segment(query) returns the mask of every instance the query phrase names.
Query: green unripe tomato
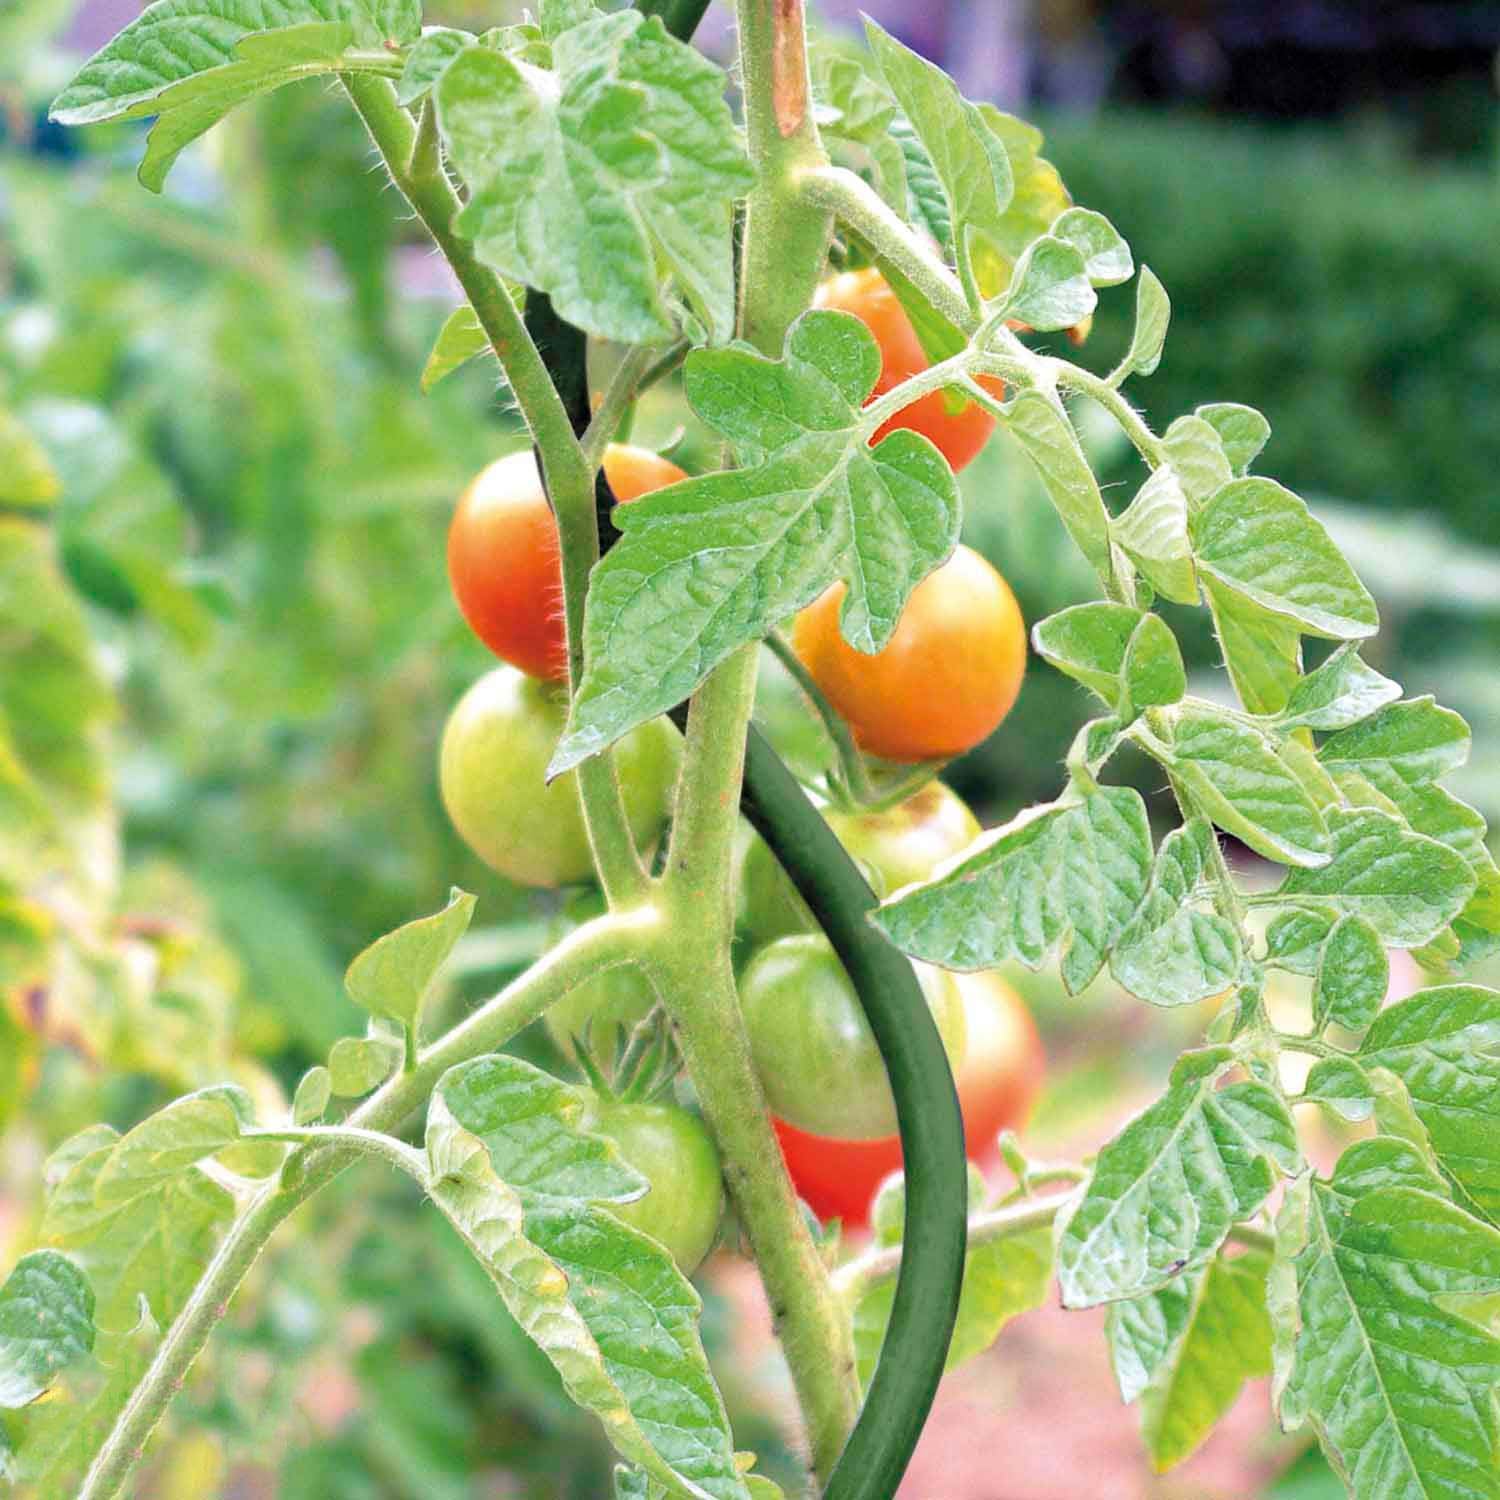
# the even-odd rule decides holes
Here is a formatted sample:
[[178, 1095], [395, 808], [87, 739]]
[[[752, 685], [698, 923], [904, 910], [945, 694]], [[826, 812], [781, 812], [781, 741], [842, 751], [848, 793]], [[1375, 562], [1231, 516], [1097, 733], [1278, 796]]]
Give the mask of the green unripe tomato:
[[[964, 802], [944, 784], [934, 780], [897, 807], [881, 812], [848, 813], [829, 808], [822, 810], [827, 821], [881, 899], [908, 884], [927, 879], [938, 865], [962, 851], [982, 833], [981, 825]], [[742, 834], [737, 893], [737, 921], [753, 948], [794, 933], [816, 931], [815, 919], [762, 839], [746, 828]]]
[[[593, 866], [574, 772], [546, 785], [544, 773], [565, 725], [567, 704], [563, 691], [503, 665], [484, 676], [463, 696], [447, 722], [441, 745], [439, 790], [457, 832], [488, 865], [519, 884], [548, 888], [588, 879]], [[678, 731], [663, 717], [641, 726], [616, 745], [615, 761], [629, 820], [638, 844], [646, 847], [660, 835], [667, 819], [680, 751]]]
[[704, 1123], [695, 1115], [673, 1104], [615, 1100], [592, 1095], [583, 1123], [586, 1129], [614, 1140], [624, 1160], [646, 1178], [651, 1188], [643, 1197], [628, 1204], [606, 1204], [612, 1214], [667, 1246], [682, 1273], [691, 1276], [715, 1243], [723, 1208], [721, 1165], [716, 1147]]
[[[741, 1003], [755, 1062], [772, 1113], [804, 1132], [850, 1140], [886, 1137], [897, 1129], [896, 1112], [879, 1049], [846, 971], [823, 934], [801, 934], [778, 939], [759, 952], [747, 966], [740, 980]], [[919, 964], [916, 968], [953, 1067], [960, 1067], [965, 1049], [964, 1003], [951, 974]]]

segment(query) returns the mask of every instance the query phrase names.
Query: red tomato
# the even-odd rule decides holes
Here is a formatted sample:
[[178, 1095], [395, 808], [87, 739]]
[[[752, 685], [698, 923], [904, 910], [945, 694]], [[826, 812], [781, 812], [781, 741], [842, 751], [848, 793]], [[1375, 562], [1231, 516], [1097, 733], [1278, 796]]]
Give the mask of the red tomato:
[[[966, 1052], [956, 1077], [969, 1157], [981, 1161], [993, 1155], [996, 1138], [1003, 1129], [1021, 1127], [1029, 1113], [1041, 1083], [1044, 1061], [1040, 1038], [1025, 1003], [998, 974], [956, 975], [964, 1001], [967, 1032]], [[862, 1141], [816, 1136], [776, 1119], [774, 1126], [796, 1191], [821, 1219], [841, 1218], [849, 1229], [865, 1226], [876, 1189], [889, 1174], [902, 1168], [902, 1154], [898, 1136]]]
[[1019, 693], [1026, 660], [1026, 629], [1018, 604], [1002, 576], [982, 556], [961, 545], [950, 560], [923, 580], [913, 592], [889, 643], [873, 656], [858, 651], [843, 639], [837, 623], [846, 585], [837, 582], [795, 618], [793, 648], [828, 699], [848, 723], [860, 748], [891, 760], [912, 762], [960, 755], [990, 735], [1009, 711]]
[[[819, 286], [814, 306], [848, 312], [861, 319], [875, 336], [883, 357], [881, 373], [870, 400], [885, 394], [901, 382], [931, 366], [907, 314], [880, 272], [873, 267], [836, 275]], [[925, 435], [940, 449], [956, 473], [977, 457], [995, 427], [995, 418], [977, 403], [967, 401], [959, 411], [949, 410], [948, 396], [939, 390], [919, 398], [878, 429], [871, 441], [873, 445], [895, 428], [907, 428]], [[996, 377], [982, 376], [978, 382], [999, 400], [1004, 398], [1004, 384]]]
[[[566, 679], [567, 665], [557, 527], [531, 450], [519, 450], [489, 465], [472, 481], [459, 500], [448, 536], [448, 566], [454, 595], [472, 630], [496, 655], [533, 677], [556, 681]], [[613, 443], [606, 451], [603, 468], [617, 500], [627, 502], [687, 477], [675, 464], [646, 449]]]

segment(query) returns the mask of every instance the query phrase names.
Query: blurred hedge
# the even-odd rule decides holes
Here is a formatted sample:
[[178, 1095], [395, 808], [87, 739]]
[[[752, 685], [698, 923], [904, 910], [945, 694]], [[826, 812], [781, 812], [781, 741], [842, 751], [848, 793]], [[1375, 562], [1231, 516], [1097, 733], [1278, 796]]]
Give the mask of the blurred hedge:
[[[1500, 188], [1493, 171], [1426, 164], [1399, 155], [1355, 124], [1307, 131], [1212, 124], [1177, 115], [1108, 114], [1101, 118], [1053, 122], [1047, 146], [1077, 201], [1108, 214], [1168, 288], [1174, 313], [1164, 361], [1150, 380], [1131, 382], [1131, 394], [1160, 425], [1205, 399], [1240, 399], [1266, 412], [1274, 434], [1263, 465], [1294, 488], [1387, 507], [1443, 513], [1461, 533], [1493, 543], [1500, 451]], [[1105, 294], [1088, 360], [1104, 369], [1124, 348], [1133, 306], [1128, 291]]]

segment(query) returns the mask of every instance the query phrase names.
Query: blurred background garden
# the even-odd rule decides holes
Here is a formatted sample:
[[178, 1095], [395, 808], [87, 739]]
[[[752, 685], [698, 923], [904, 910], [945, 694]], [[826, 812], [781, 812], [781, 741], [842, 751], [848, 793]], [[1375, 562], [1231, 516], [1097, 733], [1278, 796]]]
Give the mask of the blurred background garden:
[[[58, 131], [45, 108], [78, 61], [140, 10], [131, 0], [0, 0], [0, 1270], [28, 1243], [46, 1153], [95, 1119], [126, 1126], [173, 1094], [230, 1076], [271, 1100], [363, 1020], [342, 989], [344, 965], [375, 936], [441, 905], [453, 883], [480, 896], [445, 1002], [454, 1014], [546, 948], [561, 929], [556, 902], [503, 884], [453, 834], [436, 793], [436, 742], [451, 704], [491, 663], [451, 602], [443, 542], [454, 499], [475, 471], [520, 440], [493, 362], [478, 359], [424, 391], [422, 365], [457, 293], [378, 175], [354, 114], [323, 84], [287, 88], [231, 116], [184, 156], [160, 198], [136, 184], [141, 124]], [[1453, 789], [1500, 820], [1500, 4], [1306, 0], [823, 0], [827, 28], [853, 28], [861, 8], [953, 71], [968, 92], [1037, 121], [1074, 200], [1106, 213], [1171, 293], [1173, 320], [1160, 370], [1126, 389], [1158, 425], [1210, 399], [1252, 403], [1273, 427], [1261, 467], [1308, 497], [1379, 601], [1383, 630], [1365, 655], [1413, 695], [1433, 690], [1472, 723], [1476, 753]], [[271, 1251], [211, 1358], [197, 1370], [137, 1494], [296, 1500], [595, 1500], [609, 1490], [606, 1448], [493, 1297], [482, 1270], [406, 1186], [362, 1172], [324, 1195]], [[902, 1496], [912, 1500], [1330, 1499], [1340, 1491], [1299, 1445], [1275, 1435], [1259, 1388], [1193, 1461], [1164, 1479], [1151, 1475], [1111, 1383], [1098, 1317], [1042, 1309], [949, 1383]], [[1103, 984], [1071, 1001], [1049, 975], [1016, 974], [1047, 1042], [1048, 1080], [1028, 1142], [1041, 1154], [1088, 1149], [1149, 1092], [1205, 1015], [1154, 1012]], [[1024, 464], [1000, 436], [965, 474], [967, 536], [1010, 580], [1029, 622], [1092, 594], [1091, 579]], [[1056, 792], [1061, 758], [1085, 710], [1079, 688], [1034, 662], [1017, 710], [948, 777], [988, 825]], [[747, 1263], [722, 1253], [703, 1275], [710, 1341], [741, 1440], [774, 1475], [787, 1393]], [[670, 384], [653, 390], [634, 433], [693, 468], [713, 463], [709, 439]], [[1107, 292], [1080, 362], [1106, 372], [1129, 340], [1132, 296]], [[787, 684], [767, 670], [761, 713], [793, 752], [821, 751]], [[512, 0], [433, 0], [427, 17], [479, 28], [520, 17]], [[1130, 472], [1109, 422], [1079, 415], [1105, 478]], [[1172, 614], [1202, 673], [1217, 666], [1214, 644], [1190, 611]], [[41, 843], [68, 853], [42, 891], [27, 874]], [[727, 7], [714, 5], [703, 42], [727, 53]], [[522, 1041], [538, 1061], [560, 1062], [541, 1034]], [[1140, 764], [1133, 774], [1162, 811], [1161, 788]]]

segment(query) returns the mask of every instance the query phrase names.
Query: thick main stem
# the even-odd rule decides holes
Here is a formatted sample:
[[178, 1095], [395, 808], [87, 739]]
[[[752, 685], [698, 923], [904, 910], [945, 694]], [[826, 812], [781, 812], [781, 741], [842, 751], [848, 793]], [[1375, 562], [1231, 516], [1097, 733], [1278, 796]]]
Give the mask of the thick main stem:
[[[442, 168], [421, 170], [416, 123], [397, 103], [391, 83], [378, 77], [348, 76], [343, 83], [397, 185], [450, 264], [500, 362], [541, 457], [543, 474], [558, 522], [567, 639], [574, 678], [581, 666], [583, 609], [590, 571], [598, 557], [593, 472], [538, 350], [504, 284], [476, 257], [472, 245], [454, 229], [460, 203]], [[589, 835], [601, 883], [612, 906], [626, 906], [641, 900], [648, 882], [633, 839], [610, 755], [600, 755], [579, 767], [578, 774]]]
[[[280, 1177], [257, 1193], [229, 1229], [218, 1250], [167, 1333], [90, 1468], [76, 1500], [111, 1500], [118, 1492], [215, 1327], [226, 1315], [229, 1303], [275, 1230], [307, 1199], [338, 1175], [360, 1153], [347, 1147], [316, 1148], [290, 1158]], [[630, 961], [658, 927], [660, 917], [653, 907], [601, 918], [578, 929], [512, 984], [425, 1050], [412, 1070], [400, 1072], [349, 1116], [350, 1127], [369, 1132], [394, 1130], [426, 1101], [438, 1079], [452, 1066], [498, 1048], [569, 990], [604, 970]]]

